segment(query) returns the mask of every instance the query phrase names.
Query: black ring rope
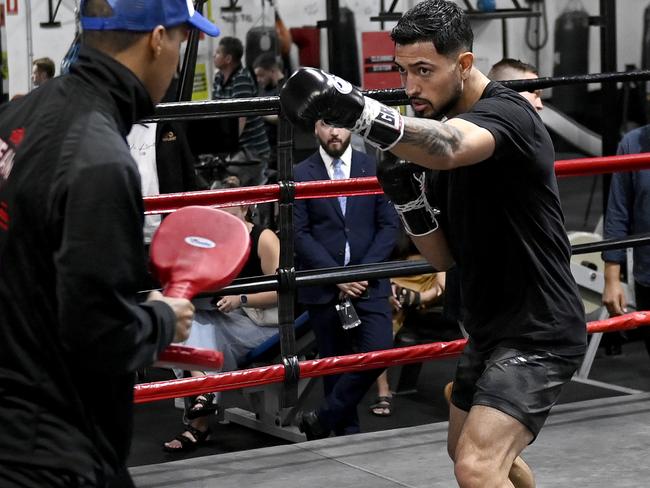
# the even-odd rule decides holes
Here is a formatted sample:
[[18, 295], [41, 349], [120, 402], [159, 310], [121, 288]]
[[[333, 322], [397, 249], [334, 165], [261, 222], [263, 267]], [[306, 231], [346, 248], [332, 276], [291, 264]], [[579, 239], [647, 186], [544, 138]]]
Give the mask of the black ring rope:
[[[154, 115], [143, 120], [143, 122], [155, 122], [168, 120], [189, 119], [205, 119], [253, 115], [261, 116], [278, 114], [280, 108], [279, 97], [273, 96], [194, 102], [183, 102], [158, 104]], [[518, 91], [527, 91], [547, 88], [555, 86], [590, 83], [606, 83], [623, 82], [637, 80], [650, 80], [650, 70], [639, 70], [635, 71], [619, 72], [556, 77], [548, 77], [529, 80], [511, 80], [500, 83]], [[363, 91], [365, 95], [390, 105], [408, 104], [409, 100], [403, 89], [389, 89], [385, 90], [373, 90]]]
[[[435, 268], [422, 259], [417, 261], [392, 261], [374, 264], [350, 265], [343, 268], [325, 268], [306, 271], [298, 271], [294, 274], [297, 287], [343, 283], [352, 279], [362, 280], [408, 276], [436, 272]], [[621, 239], [612, 239], [572, 246], [572, 254], [577, 255], [638, 246], [643, 245], [650, 245], [650, 233], [635, 235]], [[245, 292], [257, 292], [278, 290], [278, 281], [275, 276], [265, 276], [237, 279], [217, 293], [238, 294]], [[217, 292], [210, 292], [197, 295], [201, 297], [212, 297]]]

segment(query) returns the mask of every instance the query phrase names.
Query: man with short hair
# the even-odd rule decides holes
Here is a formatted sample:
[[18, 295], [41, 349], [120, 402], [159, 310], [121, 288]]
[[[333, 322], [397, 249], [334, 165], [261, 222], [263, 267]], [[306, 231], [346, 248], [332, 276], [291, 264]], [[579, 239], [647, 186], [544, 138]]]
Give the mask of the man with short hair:
[[[304, 270], [381, 262], [389, 259], [397, 239], [397, 216], [383, 195], [362, 196], [295, 201], [294, 212], [295, 244], [297, 268]], [[388, 296], [392, 293], [388, 279], [375, 279], [328, 285], [303, 287], [298, 290], [298, 299], [307, 309], [320, 357], [325, 357], [392, 348], [392, 318]], [[325, 396], [318, 409], [303, 413], [299, 426], [309, 440], [328, 437], [331, 433], [343, 436], [361, 431], [356, 407], [382, 370], [371, 370], [323, 377]], [[372, 176], [376, 174], [375, 159], [351, 148], [351, 134], [349, 130], [333, 127], [318, 120], [314, 130], [319, 143], [319, 150], [295, 167], [295, 180], [299, 182]], [[346, 303], [354, 308], [360, 323], [343, 323], [336, 307]]]
[[[448, 450], [459, 486], [480, 488], [514, 486], [508, 475], [517, 456], [536, 438], [563, 387], [580, 365], [586, 346], [586, 328], [583, 305], [570, 269], [571, 250], [565, 230], [554, 170], [554, 150], [550, 136], [532, 105], [512, 90], [490, 80], [474, 67], [473, 36], [468, 17], [456, 3], [446, 0], [424, 0], [403, 15], [390, 34], [395, 44], [395, 62], [416, 117], [402, 117], [399, 111], [367, 97], [345, 80], [312, 68], [302, 68], [288, 80], [280, 95], [283, 112], [292, 122], [306, 126], [319, 118], [334, 126], [349, 128], [382, 150], [393, 152], [378, 164], [377, 177], [421, 254], [440, 271], [455, 265], [459, 270], [468, 343], [458, 363], [451, 400], [448, 436]], [[435, 181], [429, 181], [426, 168], [440, 171]], [[526, 470], [526, 486], [534, 486], [533, 474]]]
[[[250, 72], [242, 63], [244, 49], [240, 40], [234, 37], [223, 37], [220, 41], [214, 56], [214, 64], [218, 71], [215, 75], [213, 90], [213, 99], [249, 98], [257, 96], [257, 89]], [[249, 151], [266, 165], [269, 159], [270, 149], [262, 119], [258, 116], [239, 117], [239, 147]], [[258, 185], [263, 182], [253, 182]], [[251, 184], [245, 181], [244, 185]], [[240, 178], [244, 182], [245, 178]]]
[[[539, 75], [536, 67], [528, 63], [511, 58], [504, 58], [493, 65], [488, 74], [488, 78], [494, 81], [521, 80], [526, 79], [538, 79]], [[543, 105], [541, 97], [542, 90], [536, 90], [532, 91], [519, 91], [520, 95], [527, 99], [538, 112], [543, 109]]]
[[34, 60], [32, 64], [32, 76], [31, 78], [34, 88], [40, 87], [55, 76], [55, 63], [48, 57], [42, 57]]
[[[650, 232], [650, 170], [646, 169], [633, 172], [617, 172], [612, 175], [603, 228], [603, 239], [623, 239], [633, 235]], [[621, 281], [622, 267], [626, 266], [627, 254], [626, 249], [615, 249], [602, 252], [602, 258], [605, 263], [604, 277], [605, 281], [602, 300], [611, 317], [627, 313], [628, 301]], [[634, 297], [636, 310], [650, 310], [650, 250], [648, 246], [636, 246], [633, 250], [633, 265], [632, 276], [628, 275], [627, 282], [629, 287], [634, 287]], [[650, 151], [650, 124], [637, 128], [625, 134], [619, 143], [617, 150], [617, 155], [645, 153]], [[650, 355], [650, 330], [646, 327], [642, 327], [635, 331], [643, 340], [647, 351]]]
[[216, 36], [219, 30], [197, 13], [187, 0], [82, 0], [80, 9], [83, 38], [79, 56], [68, 74], [55, 79], [24, 97], [0, 107], [0, 137], [3, 146], [0, 162], [0, 406], [0, 476], [2, 487], [133, 487], [126, 468], [132, 429], [133, 389], [136, 370], [149, 365], [169, 343], [187, 339], [194, 308], [188, 300], [151, 293], [144, 304], [136, 298], [147, 279], [142, 230], [143, 208], [139, 173], [124, 139], [135, 121], [151, 115], [166, 91], [178, 65], [180, 48], [190, 25]]
[[285, 79], [282, 63], [280, 59], [271, 52], [267, 52], [259, 55], [253, 62], [253, 68], [256, 76], [258, 87], [259, 96], [277, 96], [281, 87], [284, 83]]
[[[257, 79], [258, 89], [259, 96], [277, 96], [285, 81], [284, 73], [281, 59], [269, 52], [260, 55], [256, 58], [253, 64], [253, 68]], [[277, 145], [278, 115], [268, 115], [263, 117], [264, 124], [270, 148], [269, 164], [269, 168], [273, 169], [277, 169]]]

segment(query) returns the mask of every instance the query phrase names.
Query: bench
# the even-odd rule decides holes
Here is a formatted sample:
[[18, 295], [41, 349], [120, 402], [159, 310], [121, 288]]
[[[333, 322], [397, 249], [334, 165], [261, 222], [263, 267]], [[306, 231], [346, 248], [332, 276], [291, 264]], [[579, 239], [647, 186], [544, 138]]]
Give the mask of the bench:
[[[298, 386], [298, 400], [294, 406], [287, 408], [282, 408], [281, 403], [283, 385], [278, 383], [232, 391], [222, 393], [222, 404], [224, 408], [222, 412], [222, 421], [231, 422], [293, 442], [300, 442], [306, 440], [305, 436], [293, 425], [297, 413], [302, 410], [305, 401], [316, 383], [316, 378], [300, 379]], [[281, 362], [280, 347], [280, 337], [278, 333], [250, 351], [239, 365], [241, 369]], [[304, 312], [295, 319], [294, 330], [296, 338], [296, 349], [298, 357], [302, 358], [313, 350], [315, 341], [313, 333], [309, 326], [308, 314]]]

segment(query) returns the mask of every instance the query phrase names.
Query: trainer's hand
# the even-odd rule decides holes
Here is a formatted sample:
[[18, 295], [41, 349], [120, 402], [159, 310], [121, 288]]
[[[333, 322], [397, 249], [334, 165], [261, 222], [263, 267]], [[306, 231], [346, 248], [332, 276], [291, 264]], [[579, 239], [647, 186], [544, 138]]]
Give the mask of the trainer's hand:
[[280, 100], [283, 112], [293, 124], [312, 131], [316, 120], [322, 120], [329, 125], [346, 128], [361, 135], [371, 143], [383, 150], [391, 149], [403, 136], [403, 121], [398, 111], [365, 96], [347, 81], [318, 69], [312, 68], [301, 68], [288, 79], [280, 93]]
[[189, 336], [195, 309], [194, 305], [188, 299], [180, 298], [166, 297], [156, 290], [149, 293], [147, 301], [161, 301], [167, 303], [172, 309], [176, 317], [175, 333], [173, 340], [174, 343], [186, 341]]
[[428, 200], [425, 189], [426, 177], [431, 171], [415, 164], [398, 159], [390, 154], [386, 154], [377, 164], [377, 178], [384, 192], [395, 208], [403, 223], [405, 229], [408, 234], [414, 236], [424, 236], [438, 229], [438, 223], [435, 216], [435, 211]]

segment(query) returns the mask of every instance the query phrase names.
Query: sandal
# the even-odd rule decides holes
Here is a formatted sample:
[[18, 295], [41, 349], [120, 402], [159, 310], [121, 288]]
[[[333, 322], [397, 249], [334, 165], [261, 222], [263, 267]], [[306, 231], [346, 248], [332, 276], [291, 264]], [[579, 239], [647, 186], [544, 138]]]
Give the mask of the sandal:
[[218, 407], [214, 402], [215, 397], [215, 393], [208, 393], [206, 394], [202, 394], [197, 396], [192, 399], [190, 406], [187, 410], [185, 415], [187, 420], [192, 420], [213, 414], [217, 411]]
[[379, 396], [374, 404], [369, 406], [370, 412], [374, 415], [382, 417], [392, 416], [392, 397], [386, 396]]
[[[184, 431], [176, 436], [173, 440], [177, 440], [181, 445], [176, 448], [167, 446], [166, 444], [163, 444], [163, 450], [167, 452], [186, 452], [194, 450], [199, 446], [205, 444], [211, 433], [211, 428], [204, 431], [199, 430], [190, 425], [187, 425]], [[184, 434], [186, 432], [190, 433], [194, 440]]]

